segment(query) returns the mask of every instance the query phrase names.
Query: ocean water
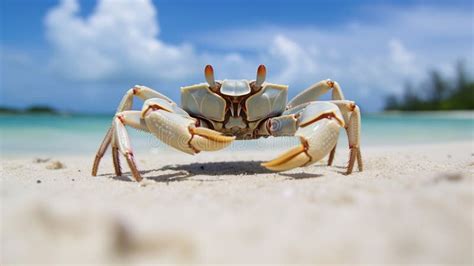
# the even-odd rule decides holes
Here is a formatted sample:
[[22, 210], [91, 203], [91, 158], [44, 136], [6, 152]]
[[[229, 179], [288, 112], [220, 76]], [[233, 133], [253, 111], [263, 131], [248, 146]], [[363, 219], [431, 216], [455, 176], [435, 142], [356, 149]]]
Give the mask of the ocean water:
[[[0, 149], [2, 156], [28, 155], [43, 156], [52, 156], [60, 154], [89, 154], [93, 156], [111, 122], [112, 115], [67, 115], [62, 116], [42, 115], [0, 115]], [[424, 143], [434, 143], [467, 140], [474, 141], [474, 112], [456, 112], [454, 113], [408, 113], [380, 114], [363, 114], [362, 119], [362, 146], [399, 145], [408, 145]], [[271, 138], [248, 141], [237, 141], [228, 148], [238, 150], [246, 149], [250, 150], [254, 149], [265, 150], [289, 148], [299, 142], [294, 138]], [[130, 129], [131, 142], [136, 151], [150, 151], [169, 148], [150, 134]], [[342, 145], [347, 144], [345, 133], [341, 130], [340, 141]]]

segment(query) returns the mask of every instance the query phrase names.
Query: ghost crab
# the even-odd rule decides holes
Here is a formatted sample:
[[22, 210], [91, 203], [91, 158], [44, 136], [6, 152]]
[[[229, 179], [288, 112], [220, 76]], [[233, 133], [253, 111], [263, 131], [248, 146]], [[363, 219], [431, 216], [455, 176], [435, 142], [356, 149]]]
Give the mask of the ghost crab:
[[[92, 171], [93, 177], [97, 174], [99, 163], [110, 143], [112, 147], [112, 157], [116, 176], [121, 176], [119, 152], [125, 157], [135, 180], [139, 182], [142, 178], [137, 168], [125, 125], [153, 134], [164, 143], [188, 154], [195, 154], [201, 151], [213, 151], [225, 148], [236, 139], [255, 139], [261, 137], [297, 136], [300, 140], [300, 144], [268, 162], [262, 163], [262, 166], [274, 171], [283, 171], [312, 164], [329, 154], [328, 165], [332, 164], [336, 148], [340, 128], [344, 128], [348, 136], [350, 153], [346, 174], [352, 173], [356, 160], [360, 171], [362, 171], [362, 161], [360, 149], [360, 130], [361, 122], [359, 107], [352, 101], [345, 100], [341, 89], [336, 81], [324, 80], [316, 83], [300, 93], [287, 103], [287, 86], [265, 82], [266, 70], [264, 64], [258, 67], [256, 79], [251, 81], [245, 80], [215, 80], [213, 68], [207, 64], [204, 72], [207, 83], [202, 83], [181, 88], [181, 107], [164, 95], [147, 87], [138, 85], [127, 91], [119, 105], [111, 127], [108, 131], [96, 155]], [[145, 101], [141, 110], [131, 110], [134, 96]], [[328, 92], [332, 89], [332, 101], [317, 101], [320, 96]]]

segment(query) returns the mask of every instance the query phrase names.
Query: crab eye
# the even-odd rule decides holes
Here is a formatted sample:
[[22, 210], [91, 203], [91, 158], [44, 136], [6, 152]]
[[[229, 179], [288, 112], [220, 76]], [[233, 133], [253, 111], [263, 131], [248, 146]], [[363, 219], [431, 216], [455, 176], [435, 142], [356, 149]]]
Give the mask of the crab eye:
[[263, 64], [258, 67], [256, 79], [255, 83], [256, 87], [260, 88], [264, 82], [266, 77], [266, 68]]
[[206, 80], [210, 87], [215, 87], [215, 84], [214, 71], [211, 65], [206, 65], [205, 70], [205, 76]]

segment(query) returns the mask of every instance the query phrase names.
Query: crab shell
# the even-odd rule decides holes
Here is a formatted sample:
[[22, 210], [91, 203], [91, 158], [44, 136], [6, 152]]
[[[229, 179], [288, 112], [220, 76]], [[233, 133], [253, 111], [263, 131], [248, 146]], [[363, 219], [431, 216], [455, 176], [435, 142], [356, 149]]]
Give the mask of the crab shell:
[[[340, 129], [345, 129], [349, 139], [350, 156], [347, 174], [351, 173], [356, 160], [362, 171], [362, 161], [360, 151], [360, 111], [354, 102], [345, 100], [337, 81], [324, 80], [314, 84], [287, 102], [288, 86], [265, 82], [266, 69], [263, 65], [258, 67], [256, 80], [215, 80], [212, 67], [208, 65], [205, 69], [206, 82], [181, 88], [181, 107], [162, 94], [147, 87], [138, 85], [127, 91], [118, 107], [111, 128], [107, 133], [97, 153], [91, 174], [96, 175], [99, 163], [107, 148], [111, 144], [115, 171], [117, 175], [121, 175], [120, 162], [118, 158], [119, 151], [124, 155], [135, 179], [139, 181], [141, 177], [134, 160], [132, 149], [125, 126], [130, 126], [150, 133], [168, 145], [188, 154], [195, 154], [202, 151], [213, 151], [222, 149], [228, 146], [236, 139], [255, 139], [261, 137], [296, 136], [301, 143], [272, 160], [261, 165], [273, 171], [283, 171], [312, 164], [329, 155], [328, 165], [332, 164]], [[134, 96], [146, 101], [140, 111], [131, 110]], [[332, 89], [332, 101], [317, 101], [320, 96]]]

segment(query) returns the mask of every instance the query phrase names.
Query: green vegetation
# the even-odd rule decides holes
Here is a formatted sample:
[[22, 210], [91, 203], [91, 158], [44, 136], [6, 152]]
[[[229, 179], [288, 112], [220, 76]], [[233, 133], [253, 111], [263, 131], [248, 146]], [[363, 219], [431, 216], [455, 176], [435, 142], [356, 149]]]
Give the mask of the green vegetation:
[[5, 107], [1, 107], [0, 105], [0, 114], [14, 114], [19, 113], [19, 110], [13, 108]]
[[39, 105], [35, 105], [29, 107], [25, 109], [19, 109], [1, 106], [0, 107], [0, 114], [58, 114], [58, 112], [54, 109], [48, 106]]
[[443, 110], [474, 110], [474, 80], [468, 79], [463, 62], [457, 63], [457, 74], [455, 79], [451, 80], [444, 77], [436, 70], [431, 71], [429, 80], [415, 87], [410, 83], [406, 83], [405, 88], [404, 95], [400, 98], [392, 94], [386, 98], [385, 110], [418, 111]]
[[26, 109], [25, 110], [26, 113], [45, 113], [52, 114], [57, 113], [57, 111], [51, 107], [47, 106], [43, 106], [40, 105], [36, 106], [31, 106]]

